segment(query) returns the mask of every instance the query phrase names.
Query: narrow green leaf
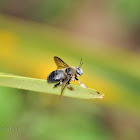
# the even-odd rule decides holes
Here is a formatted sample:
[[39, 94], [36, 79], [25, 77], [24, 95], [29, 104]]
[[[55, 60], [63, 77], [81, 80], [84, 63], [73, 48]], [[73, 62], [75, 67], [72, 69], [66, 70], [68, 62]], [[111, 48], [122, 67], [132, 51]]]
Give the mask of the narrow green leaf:
[[[47, 81], [42, 79], [31, 78], [18, 76], [8, 74], [0, 73], [0, 86], [10, 87], [15, 88], [27, 90], [41, 92], [43, 92], [51, 94], [55, 94], [60, 95], [61, 87], [61, 86], [58, 87], [53, 89], [54, 83], [52, 84], [47, 83]], [[86, 88], [86, 89], [79, 86], [80, 85], [75, 85], [71, 84], [74, 89], [74, 91], [72, 91], [66, 88], [64, 91], [63, 96], [71, 97], [75, 98], [86, 99], [99, 98], [103, 98], [103, 94], [99, 94], [96, 90], [90, 88]]]

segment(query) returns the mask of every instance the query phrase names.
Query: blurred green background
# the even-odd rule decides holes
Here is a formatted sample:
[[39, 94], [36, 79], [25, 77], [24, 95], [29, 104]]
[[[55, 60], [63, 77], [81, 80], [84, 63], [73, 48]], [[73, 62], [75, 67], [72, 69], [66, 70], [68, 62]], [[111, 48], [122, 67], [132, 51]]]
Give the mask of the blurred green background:
[[[104, 99], [85, 100], [81, 100], [63, 97], [59, 101], [59, 96], [9, 88], [5, 87], [0, 87], [0, 140], [10, 140], [18, 139], [25, 140], [75, 140], [119, 140], [136, 140], [140, 139], [140, 94], [140, 22], [140, 17], [139, 0], [114, 0], [110, 1], [98, 0], [41, 0], [0, 0], [0, 72], [8, 73], [36, 78], [46, 79], [49, 73], [57, 68], [52, 57], [57, 56], [63, 59], [68, 65], [75, 66], [79, 65], [81, 57], [84, 63], [82, 67], [84, 73], [80, 78], [83, 83], [89, 87], [97, 90], [104, 94]], [[74, 84], [78, 84], [76, 81]]]

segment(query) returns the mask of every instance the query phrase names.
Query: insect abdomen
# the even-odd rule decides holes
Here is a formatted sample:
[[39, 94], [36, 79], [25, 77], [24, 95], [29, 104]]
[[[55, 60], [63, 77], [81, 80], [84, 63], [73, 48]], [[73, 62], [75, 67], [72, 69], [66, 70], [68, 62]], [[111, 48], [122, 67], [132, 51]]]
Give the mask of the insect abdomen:
[[51, 73], [49, 75], [47, 79], [48, 82], [50, 83], [57, 82], [65, 78], [65, 75], [63, 70], [56, 70]]

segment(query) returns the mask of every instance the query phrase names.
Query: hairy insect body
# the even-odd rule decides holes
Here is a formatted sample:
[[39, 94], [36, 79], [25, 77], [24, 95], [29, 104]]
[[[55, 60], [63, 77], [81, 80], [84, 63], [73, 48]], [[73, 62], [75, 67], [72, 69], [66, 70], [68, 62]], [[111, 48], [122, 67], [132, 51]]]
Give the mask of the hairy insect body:
[[49, 74], [48, 78], [47, 78], [49, 83], [53, 83], [63, 81], [68, 77], [66, 76], [71, 76], [71, 80], [69, 81], [74, 81], [75, 79], [76, 69], [75, 71], [74, 67], [67, 67], [69, 68], [61, 69], [56, 70]]
[[56, 70], [49, 74], [48, 78], [47, 79], [49, 83], [53, 83], [58, 82], [63, 79], [65, 79], [66, 75], [65, 76], [64, 70], [58, 70], [60, 69]]
[[77, 76], [76, 72], [76, 68], [74, 67], [70, 67], [65, 70], [69, 72], [66, 73], [70, 76], [71, 76], [70, 82], [71, 81], [75, 81], [75, 79]]

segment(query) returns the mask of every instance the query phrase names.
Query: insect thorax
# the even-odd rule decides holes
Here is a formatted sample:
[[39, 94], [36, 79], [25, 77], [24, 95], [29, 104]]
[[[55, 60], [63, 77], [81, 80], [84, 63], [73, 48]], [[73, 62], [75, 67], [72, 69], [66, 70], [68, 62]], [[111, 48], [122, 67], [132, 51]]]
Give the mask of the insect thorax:
[[65, 69], [65, 73], [69, 75], [75, 75], [76, 71], [75, 67], [69, 67]]

